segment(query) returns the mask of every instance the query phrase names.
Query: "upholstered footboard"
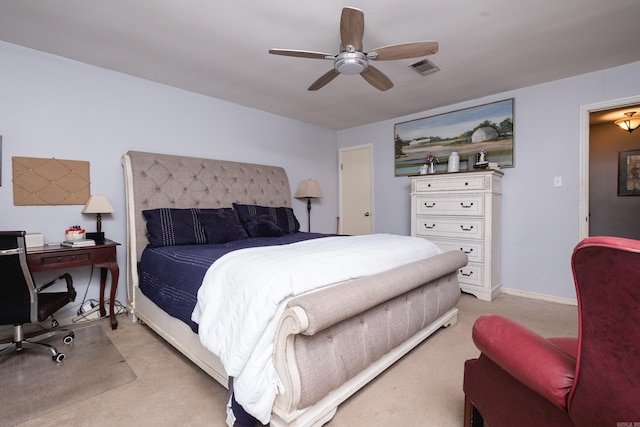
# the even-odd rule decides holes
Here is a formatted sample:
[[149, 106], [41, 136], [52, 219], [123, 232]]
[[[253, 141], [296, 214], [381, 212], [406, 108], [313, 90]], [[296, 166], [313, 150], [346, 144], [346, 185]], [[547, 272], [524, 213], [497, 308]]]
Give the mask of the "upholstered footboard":
[[305, 426], [322, 425], [333, 417], [338, 405], [438, 329], [455, 323], [457, 319], [456, 305], [461, 295], [456, 271], [467, 263], [467, 256], [459, 251], [451, 251], [379, 274], [346, 282], [292, 299], [281, 321], [274, 356], [277, 370], [285, 385], [284, 393], [276, 398], [271, 426]]

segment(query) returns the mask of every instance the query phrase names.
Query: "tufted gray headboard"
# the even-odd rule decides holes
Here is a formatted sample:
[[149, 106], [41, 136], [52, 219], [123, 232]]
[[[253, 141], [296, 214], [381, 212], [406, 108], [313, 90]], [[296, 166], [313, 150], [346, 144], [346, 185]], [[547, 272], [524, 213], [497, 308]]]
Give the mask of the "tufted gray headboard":
[[146, 222], [142, 214], [143, 210], [163, 207], [178, 208], [214, 208], [231, 207], [233, 202], [276, 207], [280, 206], [291, 207], [291, 190], [285, 170], [281, 167], [144, 152], [130, 151], [123, 156], [122, 162], [125, 172], [127, 211], [127, 229], [128, 250], [136, 253], [128, 255], [132, 262], [139, 261], [143, 250], [147, 244]]

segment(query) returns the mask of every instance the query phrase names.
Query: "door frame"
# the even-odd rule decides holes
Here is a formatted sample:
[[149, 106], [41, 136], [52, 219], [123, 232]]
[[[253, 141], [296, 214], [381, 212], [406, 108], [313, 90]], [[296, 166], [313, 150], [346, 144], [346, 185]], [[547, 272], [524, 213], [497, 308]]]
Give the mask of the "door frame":
[[589, 158], [590, 136], [590, 113], [609, 109], [622, 108], [626, 106], [640, 103], [640, 95], [629, 97], [609, 100], [591, 104], [587, 104], [580, 107], [580, 137], [579, 160], [579, 213], [578, 217], [579, 233], [579, 241], [589, 236]]
[[375, 217], [374, 210], [375, 202], [374, 195], [375, 193], [373, 189], [374, 185], [374, 181], [373, 180], [375, 175], [374, 171], [373, 154], [373, 143], [368, 143], [359, 145], [340, 148], [339, 151], [338, 163], [339, 179], [339, 187], [338, 191], [339, 199], [339, 225], [337, 228], [337, 233], [342, 234], [343, 228], [343, 181], [342, 168], [343, 152], [356, 150], [365, 148], [369, 149], [370, 156], [369, 161], [370, 169], [370, 195], [371, 205], [370, 210], [371, 234], [375, 233]]

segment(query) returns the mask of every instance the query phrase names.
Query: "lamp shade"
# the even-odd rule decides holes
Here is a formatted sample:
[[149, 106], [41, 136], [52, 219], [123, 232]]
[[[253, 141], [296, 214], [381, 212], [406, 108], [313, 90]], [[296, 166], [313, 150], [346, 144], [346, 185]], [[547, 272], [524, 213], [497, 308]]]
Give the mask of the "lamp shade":
[[634, 116], [637, 112], [628, 112], [623, 114], [627, 117], [617, 120], [614, 123], [623, 129], [631, 133], [640, 126], [640, 116]]
[[99, 214], [114, 213], [115, 211], [108, 198], [104, 195], [92, 195], [86, 203], [83, 208], [81, 212], [84, 213], [95, 214]]
[[318, 182], [312, 179], [302, 180], [294, 196], [296, 198], [322, 198], [323, 194], [320, 187]]

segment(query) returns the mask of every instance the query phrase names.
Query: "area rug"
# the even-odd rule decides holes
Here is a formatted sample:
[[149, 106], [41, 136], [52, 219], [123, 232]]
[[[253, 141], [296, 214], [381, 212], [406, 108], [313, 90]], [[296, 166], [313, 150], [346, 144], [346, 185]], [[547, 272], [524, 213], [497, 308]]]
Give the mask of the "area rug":
[[0, 388], [0, 424], [12, 426], [118, 387], [135, 380], [136, 376], [123, 357], [104, 332], [100, 324], [74, 329], [75, 337], [73, 343], [66, 345], [62, 343], [63, 335], [54, 336], [44, 341], [52, 344], [67, 357], [60, 363], [52, 361], [51, 352], [31, 347], [25, 348], [18, 354], [9, 350], [0, 356], [0, 380], [2, 384]]

